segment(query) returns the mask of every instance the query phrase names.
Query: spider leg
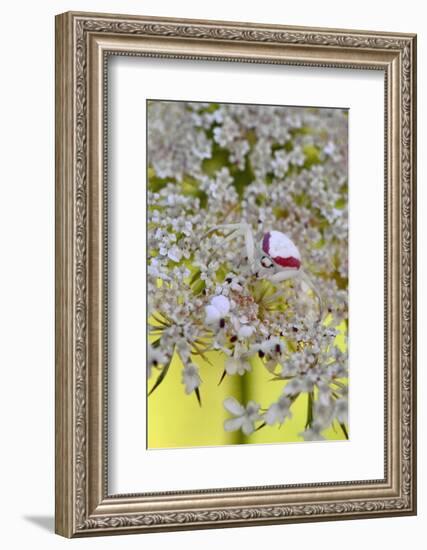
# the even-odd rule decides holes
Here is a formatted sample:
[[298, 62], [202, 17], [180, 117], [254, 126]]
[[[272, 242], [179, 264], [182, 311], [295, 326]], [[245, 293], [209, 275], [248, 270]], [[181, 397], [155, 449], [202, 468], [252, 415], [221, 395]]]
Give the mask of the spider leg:
[[321, 296], [316, 286], [307, 274], [306, 272], [301, 269], [299, 271], [299, 276], [309, 287], [312, 290], [316, 297], [318, 301], [319, 313], [319, 323], [323, 318], [323, 304]]
[[[290, 270], [284, 270], [269, 277], [266, 278], [275, 285], [280, 285], [278, 284], [281, 282], [293, 278], [297, 277], [297, 272], [294, 270], [288, 269]], [[271, 295], [265, 298], [265, 302], [269, 303], [276, 300], [281, 297], [285, 295], [284, 290], [277, 286], [278, 290]]]
[[204, 236], [208, 235], [214, 231], [219, 230], [227, 230], [232, 231], [225, 238], [226, 240], [230, 240], [240, 235], [244, 236], [246, 249], [246, 252], [250, 265], [253, 265], [255, 257], [255, 251], [254, 240], [252, 230], [249, 224], [242, 222], [243, 223], [229, 224], [224, 224], [215, 226], [210, 229]]
[[286, 280], [293, 278], [296, 278], [298, 275], [298, 271], [295, 269], [284, 269], [268, 277], [268, 280], [275, 284], [279, 283]]
[[255, 257], [255, 251], [254, 240], [252, 231], [251, 227], [247, 224], [245, 224], [244, 235], [248, 261], [252, 267], [253, 263], [254, 265]]
[[301, 269], [299, 270], [290, 269], [288, 270], [284, 270], [277, 273], [268, 278], [272, 283], [277, 284], [283, 281], [293, 278], [300, 278], [310, 288], [317, 298], [319, 311], [319, 316], [318, 320], [321, 321], [323, 317], [323, 305], [321, 297], [319, 292], [317, 288], [313, 282], [307, 274]]
[[238, 223], [230, 224], [232, 223], [228, 224], [221, 224], [211, 227], [203, 236], [203, 237], [207, 236], [213, 232], [219, 230], [230, 230], [233, 232], [239, 231], [239, 233], [243, 233], [242, 229], [243, 230], [248, 224], [244, 223]]
[[282, 296], [284, 296], [284, 294], [283, 290], [278, 290], [273, 294], [264, 298], [264, 302], [271, 302], [276, 300]]

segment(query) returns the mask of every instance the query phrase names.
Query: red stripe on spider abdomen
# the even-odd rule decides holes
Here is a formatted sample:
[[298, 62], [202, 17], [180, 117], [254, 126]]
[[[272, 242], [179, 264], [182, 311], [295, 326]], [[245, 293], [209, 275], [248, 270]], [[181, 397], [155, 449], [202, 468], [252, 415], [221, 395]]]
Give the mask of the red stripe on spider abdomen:
[[299, 269], [301, 264], [300, 260], [296, 258], [292, 257], [282, 258], [284, 257], [272, 257], [272, 260], [279, 265], [283, 267], [287, 267]]

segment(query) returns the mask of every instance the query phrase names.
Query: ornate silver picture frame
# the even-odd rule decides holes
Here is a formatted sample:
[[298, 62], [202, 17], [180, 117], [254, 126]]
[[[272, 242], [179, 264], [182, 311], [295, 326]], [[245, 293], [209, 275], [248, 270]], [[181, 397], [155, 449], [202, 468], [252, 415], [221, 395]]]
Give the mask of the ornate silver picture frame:
[[[408, 34], [261, 25], [245, 23], [189, 20], [69, 12], [56, 17], [56, 501], [55, 518], [57, 534], [68, 537], [226, 527], [408, 515], [416, 514], [416, 61], [416, 35]], [[214, 489], [117, 494], [109, 494], [108, 485], [107, 266], [107, 136], [108, 60], [112, 55], [197, 60], [204, 64], [219, 61], [250, 64], [255, 72], [259, 64], [380, 71], [384, 74], [384, 225], [385, 229], [384, 302], [385, 348], [384, 381], [384, 477], [378, 479]]]

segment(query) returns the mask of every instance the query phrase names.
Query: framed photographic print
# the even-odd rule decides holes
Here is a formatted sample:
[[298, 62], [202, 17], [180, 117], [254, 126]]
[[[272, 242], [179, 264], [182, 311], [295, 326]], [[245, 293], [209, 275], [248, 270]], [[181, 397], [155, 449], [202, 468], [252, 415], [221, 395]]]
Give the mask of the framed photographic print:
[[67, 537], [405, 515], [416, 514], [416, 327], [415, 194], [416, 35], [68, 12], [56, 19], [56, 532]]

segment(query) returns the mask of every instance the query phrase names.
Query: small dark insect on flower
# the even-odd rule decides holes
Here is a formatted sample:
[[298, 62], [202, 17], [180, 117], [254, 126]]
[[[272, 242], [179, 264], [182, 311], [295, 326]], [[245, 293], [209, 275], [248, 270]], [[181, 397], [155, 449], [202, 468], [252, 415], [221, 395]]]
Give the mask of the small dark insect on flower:
[[275, 349], [276, 353], [280, 353], [281, 352], [281, 348], [280, 344], [276, 344]]
[[232, 342], [232, 343], [236, 342], [238, 338], [236, 337], [238, 336], [234, 335], [230, 338], [230, 342]]
[[219, 322], [219, 324], [220, 328], [224, 328], [225, 326], [225, 319], [223, 318], [221, 318]]
[[293, 332], [298, 332], [298, 328], [294, 326], [295, 327], [292, 327]]
[[258, 352], [258, 356], [261, 358], [263, 358], [265, 355], [264, 351], [260, 350]]

